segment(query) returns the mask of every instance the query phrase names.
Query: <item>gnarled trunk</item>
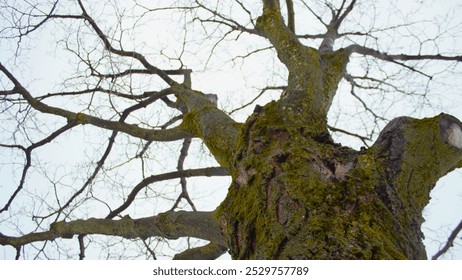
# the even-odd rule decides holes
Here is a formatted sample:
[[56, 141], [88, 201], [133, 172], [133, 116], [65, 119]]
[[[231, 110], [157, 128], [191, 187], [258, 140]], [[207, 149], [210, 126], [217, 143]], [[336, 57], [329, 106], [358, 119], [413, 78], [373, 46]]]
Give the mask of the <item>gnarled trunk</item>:
[[426, 259], [420, 227], [423, 221], [421, 214], [424, 206], [428, 203], [430, 190], [439, 178], [459, 165], [462, 158], [462, 131], [460, 122], [451, 116], [443, 115], [421, 120], [403, 117], [394, 120], [383, 131], [376, 142], [369, 150], [356, 151], [333, 142], [327, 130], [327, 114], [339, 83], [343, 77], [348, 60], [348, 51], [328, 48], [324, 51], [304, 46], [284, 24], [277, 1], [265, 0], [262, 15], [257, 22], [257, 27], [276, 49], [279, 58], [289, 71], [288, 86], [280, 100], [268, 104], [253, 114], [243, 127], [235, 151], [233, 165], [229, 166], [233, 181], [227, 197], [218, 209], [232, 257], [239, 259]]
[[283, 102], [272, 102], [252, 116], [243, 128], [232, 173], [233, 181], [226, 199], [218, 209], [232, 257], [236, 259], [426, 259], [420, 227], [423, 221], [421, 214], [424, 206], [428, 203], [430, 190], [439, 178], [454, 168], [462, 160], [461, 145], [461, 124], [457, 119], [443, 114], [432, 118], [420, 120], [402, 117], [394, 120], [385, 128], [376, 142], [370, 149], [358, 151], [334, 143], [327, 132], [314, 133], [303, 127], [288, 126], [284, 121], [284, 108], [279, 105]]

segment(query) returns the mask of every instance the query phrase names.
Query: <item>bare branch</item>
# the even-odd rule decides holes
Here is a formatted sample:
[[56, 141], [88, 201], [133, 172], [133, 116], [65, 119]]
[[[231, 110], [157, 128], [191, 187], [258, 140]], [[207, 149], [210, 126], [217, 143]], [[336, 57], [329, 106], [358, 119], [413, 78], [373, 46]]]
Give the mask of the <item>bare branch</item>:
[[444, 246], [436, 253], [432, 256], [432, 260], [435, 260], [442, 256], [444, 254], [448, 252], [451, 247], [453, 247], [455, 239], [456, 239], [458, 235], [462, 230], [462, 219], [457, 226], [454, 229], [449, 236]]
[[[76, 113], [60, 108], [47, 105], [34, 98], [28, 90], [24, 88], [18, 80], [0, 63], [0, 69], [10, 80], [15, 86], [13, 91], [22, 95], [25, 100], [35, 109], [43, 113], [64, 117], [71, 123], [84, 124], [91, 124], [101, 128], [123, 132], [135, 137], [136, 137], [150, 141], [173, 141], [192, 136], [191, 134], [179, 127], [166, 130], [155, 130], [142, 128], [134, 125], [118, 121], [118, 122], [106, 120], [82, 113]], [[170, 88], [158, 94], [170, 94]], [[150, 100], [155, 99], [153, 96]], [[144, 106], [141, 104], [137, 106]], [[148, 103], [151, 101], [145, 101]]]
[[[181, 190], [182, 190], [179, 196], [174, 204], [171, 209], [171, 211], [175, 210], [178, 206], [181, 200], [184, 199], [187, 201], [193, 210], [193, 211], [197, 211], [197, 210], [189, 195], [187, 188], [187, 181], [185, 177], [181, 175], [180, 180]], [[180, 155], [178, 160], [177, 169], [179, 172], [184, 171], [184, 162], [188, 154], [188, 152], [192, 139], [190, 138], [186, 138], [183, 142], [182, 147], [180, 151]]]
[[378, 51], [364, 46], [358, 45], [351, 45], [345, 48], [349, 54], [355, 53], [371, 56], [379, 59], [387, 61], [394, 62], [398, 60], [400, 61], [423, 60], [434, 60], [449, 61], [453, 61], [462, 62], [462, 56], [447, 56], [439, 54], [431, 55], [423, 55], [419, 54], [417, 55], [395, 54], [390, 54], [383, 52]]
[[330, 22], [327, 27], [327, 31], [321, 44], [319, 50], [323, 53], [332, 52], [335, 41], [339, 36], [338, 31], [342, 22], [346, 17], [353, 9], [354, 5], [356, 4], [356, 0], [352, 0], [350, 4], [343, 13], [343, 8], [345, 4], [346, 0], [344, 0], [340, 8], [336, 12], [332, 6], [332, 18]]
[[330, 131], [342, 133], [347, 135], [355, 137], [361, 140], [365, 145], [367, 147], [369, 146], [366, 141], [370, 141], [372, 140], [370, 137], [364, 136], [354, 133], [347, 131], [343, 129], [337, 128], [329, 125], [328, 127]]
[[384, 117], [380, 116], [370, 108], [369, 107], [363, 99], [359, 96], [357, 94], [355, 90], [355, 88], [357, 85], [353, 79], [350, 75], [346, 74], [345, 77], [346, 80], [350, 83], [351, 87], [350, 94], [354, 97], [359, 101], [365, 110], [373, 115], [375, 119], [386, 120]]
[[266, 92], [270, 90], [284, 90], [288, 87], [286, 86], [271, 86], [263, 88], [257, 96], [247, 103], [237, 108], [236, 108], [229, 112], [230, 115], [251, 105], [256, 101]]
[[8, 210], [11, 204], [15, 198], [24, 186], [26, 179], [27, 173], [32, 164], [32, 160], [31, 156], [33, 150], [46, 144], [52, 141], [60, 135], [78, 125], [74, 123], [69, 123], [52, 133], [47, 137], [38, 142], [37, 142], [26, 148], [16, 145], [13, 146], [9, 145], [0, 144], [0, 147], [12, 148], [16, 147], [24, 151], [25, 155], [26, 161], [24, 165], [21, 178], [17, 188], [14, 192], [10, 197], [8, 201], [3, 208], [0, 209], [0, 213]]
[[82, 11], [82, 18], [86, 20], [90, 25], [96, 33], [103, 43], [106, 49], [111, 52], [115, 54], [120, 56], [134, 58], [140, 62], [144, 67], [152, 73], [156, 74], [164, 80], [168, 85], [172, 86], [178, 84], [174, 80], [169, 77], [165, 72], [149, 63], [145, 57], [138, 52], [121, 50], [114, 47], [113, 46], [107, 37], [90, 15], [87, 12], [81, 0], [77, 0]]
[[213, 243], [212, 242], [208, 244], [200, 247], [188, 249], [174, 256], [173, 260], [214, 260], [224, 254], [228, 249], [227, 247]]
[[136, 185], [128, 196], [123, 204], [106, 216], [107, 219], [111, 219], [115, 217], [130, 206], [130, 205], [136, 197], [137, 194], [144, 188], [153, 183], [168, 180], [184, 177], [205, 176], [227, 176], [229, 175], [225, 168], [219, 167], [210, 167], [208, 168], [192, 169], [181, 171], [176, 171], [157, 175], [153, 175], [146, 178]]
[[80, 251], [79, 256], [79, 260], [83, 260], [85, 257], [85, 251], [84, 236], [86, 235], [80, 235], [78, 236], [79, 248]]
[[[153, 74], [151, 70], [147, 69], [129, 69], [116, 73], [103, 74], [99, 73], [93, 75], [95, 76], [104, 79], [114, 79], [127, 76], [129, 75], [138, 74]], [[190, 69], [174, 69], [170, 70], [160, 70], [163, 72], [168, 75], [188, 75], [192, 72], [191, 71]]]
[[339, 10], [338, 17], [335, 22], [335, 27], [334, 27], [337, 31], [337, 33], [340, 26], [344, 20], [353, 9], [356, 3], [356, 0], [352, 0], [349, 5], [346, 9], [345, 12], [341, 13], [343, 9], [343, 7], [346, 1], [344, 1], [342, 2], [342, 6]]
[[194, 237], [215, 242], [224, 246], [224, 242], [221, 236], [217, 220], [214, 217], [214, 212], [192, 212], [181, 211], [177, 212], [168, 212], [150, 217], [135, 219], [126, 216], [119, 220], [101, 219], [92, 218], [87, 220], [76, 220], [68, 222], [62, 221], [51, 224], [50, 230], [42, 232], [34, 232], [18, 237], [7, 236], [0, 233], [0, 245], [4, 246], [9, 245], [17, 248], [30, 243], [41, 241], [51, 241], [60, 238], [71, 238], [75, 235], [82, 235], [97, 234], [114, 236], [118, 236], [130, 239], [138, 238], [145, 239], [152, 236], [158, 236], [172, 239], [176, 239], [182, 237]]
[[[53, 4], [49, 12], [45, 13], [46, 12], [40, 11], [41, 15], [37, 17], [44, 17], [41, 21], [36, 24], [26, 25], [25, 27], [26, 31], [22, 32], [21, 28], [22, 30], [24, 27], [18, 26], [18, 29], [20, 33], [19, 36], [20, 38], [26, 36], [35, 31], [45, 24], [49, 19], [53, 17], [53, 14], [56, 9], [59, 0], [58, 0], [53, 3]], [[34, 6], [32, 10], [37, 10]], [[32, 17], [31, 13], [28, 16]]]
[[304, 2], [306, 1], [302, 1], [302, 3], [310, 12], [319, 22], [327, 28], [328, 24], [324, 22], [324, 21], [321, 16], [312, 9], [309, 5]]
[[253, 20], [251, 12], [246, 8], [242, 2], [243, 1], [237, 0], [235, 0], [239, 5], [242, 9], [243, 10], [248, 14], [250, 22], [254, 25], [255, 25], [254, 21]]
[[295, 15], [293, 1], [291, 0], [286, 0], [286, 3], [288, 15], [288, 24], [287, 24], [290, 31], [292, 31], [295, 35]]
[[[201, 8], [212, 14], [214, 18], [212, 19], [202, 19], [198, 17], [197, 17], [193, 20], [197, 20], [201, 22], [207, 22], [221, 24], [229, 27], [233, 31], [238, 31], [245, 32], [250, 34], [259, 35], [259, 33], [254, 29], [248, 28], [243, 25], [238, 23], [235, 19], [228, 18], [214, 10], [209, 8], [203, 4], [196, 0], [196, 4]], [[238, 2], [243, 9], [250, 15], [249, 11], [245, 9], [242, 3]]]

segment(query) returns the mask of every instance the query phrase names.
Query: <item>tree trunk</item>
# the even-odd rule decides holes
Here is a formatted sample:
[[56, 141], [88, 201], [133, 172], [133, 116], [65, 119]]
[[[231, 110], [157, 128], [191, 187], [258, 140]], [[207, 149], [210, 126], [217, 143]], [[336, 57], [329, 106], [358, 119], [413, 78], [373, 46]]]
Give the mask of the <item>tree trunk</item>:
[[265, 0], [262, 15], [257, 21], [257, 28], [273, 45], [281, 62], [285, 64], [289, 72], [287, 88], [279, 101], [274, 101], [255, 111], [242, 128], [233, 156], [234, 162], [229, 168], [233, 181], [227, 197], [218, 210], [223, 232], [229, 246], [232, 257], [236, 259], [425, 259], [426, 255], [422, 241], [423, 236], [420, 227], [423, 221], [422, 210], [429, 200], [429, 194], [436, 181], [461, 163], [462, 134], [461, 123], [453, 117], [443, 114], [432, 118], [420, 120], [404, 117], [398, 118], [389, 123], [371, 148], [358, 151], [334, 143], [327, 130], [327, 114], [339, 83], [343, 77], [348, 60], [348, 51], [342, 50], [322, 52], [303, 45], [285, 25], [277, 1]]
[[422, 209], [428, 203], [430, 190], [439, 178], [461, 163], [461, 124], [456, 118], [443, 114], [432, 118], [420, 120], [404, 117], [393, 120], [383, 131], [376, 142], [370, 149], [358, 151], [334, 143], [327, 132], [314, 134], [302, 128], [287, 126], [284, 122], [284, 112], [277, 101], [269, 104], [249, 119], [243, 129], [232, 174], [233, 182], [226, 199], [221, 205], [218, 212], [222, 220], [222, 227], [234, 259], [426, 259], [420, 227], [423, 221]]

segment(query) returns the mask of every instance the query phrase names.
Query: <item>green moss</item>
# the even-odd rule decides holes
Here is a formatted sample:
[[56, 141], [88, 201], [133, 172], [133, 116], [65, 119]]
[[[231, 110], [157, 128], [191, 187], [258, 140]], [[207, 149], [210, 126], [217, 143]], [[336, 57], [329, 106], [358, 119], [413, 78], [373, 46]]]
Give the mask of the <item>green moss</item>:
[[211, 105], [204, 106], [199, 110], [193, 110], [184, 115], [183, 120], [180, 126], [183, 129], [202, 139], [221, 166], [228, 168], [234, 163], [234, 146], [237, 141], [238, 133], [240, 130], [242, 125], [235, 122], [214, 106], [210, 104]]
[[[376, 193], [375, 188], [383, 179], [381, 162], [376, 160], [373, 151], [356, 156], [351, 152], [343, 152], [343, 158], [339, 154], [339, 150], [343, 148], [315, 141], [295, 128], [285, 127], [277, 116], [275, 103], [264, 108], [264, 113], [248, 123], [242, 131], [237, 157], [236, 168], [233, 174], [234, 181], [227, 198], [219, 209], [219, 213], [228, 223], [226, 231], [232, 249], [231, 254], [236, 258], [304, 258], [323, 259], [330, 258], [401, 259], [406, 257], [397, 244], [401, 242], [403, 238], [400, 231], [396, 231], [396, 219]], [[326, 169], [322, 169], [324, 159], [334, 159], [338, 161], [355, 162], [355, 167], [341, 180], [333, 180]]]
[[[358, 153], [333, 144], [327, 133], [326, 114], [348, 61], [348, 55], [344, 50], [322, 55], [316, 50], [301, 45], [290, 33], [282, 32], [279, 16], [270, 11], [258, 19], [257, 26], [270, 40], [277, 49], [279, 58], [289, 69], [289, 84], [282, 99], [268, 104], [248, 119], [237, 139], [233, 162], [230, 169], [233, 179], [227, 198], [220, 206], [217, 213], [226, 222], [224, 228], [233, 257], [238, 259], [255, 258], [368, 259], [386, 259], [425, 258], [420, 241], [415, 235], [414, 217], [401, 207], [411, 208], [415, 206], [401, 200], [406, 194], [393, 188], [407, 184], [412, 173], [407, 170], [407, 175], [399, 174], [397, 182], [393, 181], [384, 151], [373, 148], [366, 152]], [[406, 165], [417, 167], [412, 155]], [[341, 174], [335, 173], [340, 165], [346, 170]], [[425, 174], [415, 187], [429, 178]], [[424, 146], [415, 147], [416, 152]], [[421, 140], [433, 145], [430, 140]]]
[[403, 158], [402, 171], [397, 179], [397, 183], [400, 192], [403, 198], [420, 212], [429, 200], [429, 193], [437, 181], [454, 167], [460, 160], [460, 152], [456, 149], [445, 143], [441, 135], [440, 128], [440, 123], [441, 119], [444, 115], [443, 114], [436, 117], [419, 120], [414, 120], [405, 130], [406, 145]]
[[340, 81], [343, 79], [346, 68], [349, 61], [349, 55], [345, 50], [341, 49], [335, 52], [324, 54], [321, 57], [323, 63], [322, 67], [323, 71], [323, 91], [325, 98], [324, 105], [327, 109], [330, 108], [333, 99], [335, 95]]
[[83, 113], [80, 112], [76, 114], [75, 117], [76, 121], [81, 124], [83, 123], [84, 125], [86, 122], [86, 115]]

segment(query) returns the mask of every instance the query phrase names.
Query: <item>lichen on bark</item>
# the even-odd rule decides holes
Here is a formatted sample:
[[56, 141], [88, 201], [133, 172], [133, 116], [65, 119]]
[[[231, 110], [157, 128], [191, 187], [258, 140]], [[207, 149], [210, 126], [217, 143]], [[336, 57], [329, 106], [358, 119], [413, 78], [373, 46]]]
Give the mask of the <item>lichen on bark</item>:
[[[333, 142], [328, 135], [308, 133], [302, 129], [284, 125], [280, 114], [275, 111], [278, 102], [272, 102], [248, 119], [242, 130], [236, 156], [235, 166], [232, 170], [233, 182], [226, 199], [221, 205], [217, 212], [222, 221], [222, 229], [227, 239], [231, 255], [237, 259], [426, 259], [420, 228], [422, 221], [422, 208], [428, 203], [429, 193], [436, 180], [460, 164], [462, 157], [461, 151], [447, 144], [443, 139], [440, 124], [446, 115], [420, 120], [408, 118], [400, 118], [390, 124], [371, 148], [364, 151], [356, 151]], [[435, 159], [435, 153], [440, 156]]]

